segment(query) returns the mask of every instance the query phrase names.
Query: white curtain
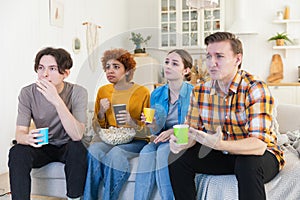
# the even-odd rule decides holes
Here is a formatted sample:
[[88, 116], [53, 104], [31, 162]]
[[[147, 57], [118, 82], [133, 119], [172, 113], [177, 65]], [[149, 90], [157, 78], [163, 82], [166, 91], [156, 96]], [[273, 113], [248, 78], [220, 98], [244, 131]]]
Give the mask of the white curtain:
[[95, 69], [96, 71], [97, 63], [100, 62], [98, 59], [99, 56], [97, 50], [99, 38], [98, 27], [97, 25], [90, 23], [87, 24], [86, 37], [87, 44], [88, 60], [90, 68], [94, 73]]

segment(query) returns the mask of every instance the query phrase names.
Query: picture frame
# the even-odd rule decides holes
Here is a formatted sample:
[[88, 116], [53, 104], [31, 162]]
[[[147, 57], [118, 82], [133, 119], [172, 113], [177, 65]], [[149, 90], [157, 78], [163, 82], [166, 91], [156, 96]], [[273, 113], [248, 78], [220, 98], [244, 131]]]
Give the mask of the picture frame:
[[72, 44], [73, 52], [76, 54], [80, 52], [81, 48], [81, 42], [79, 38], [77, 37], [76, 36], [73, 40]]
[[64, 23], [64, 5], [62, 1], [58, 0], [49, 0], [49, 10], [50, 16], [49, 14], [50, 20], [50, 24], [54, 26], [61, 27], [63, 27]]

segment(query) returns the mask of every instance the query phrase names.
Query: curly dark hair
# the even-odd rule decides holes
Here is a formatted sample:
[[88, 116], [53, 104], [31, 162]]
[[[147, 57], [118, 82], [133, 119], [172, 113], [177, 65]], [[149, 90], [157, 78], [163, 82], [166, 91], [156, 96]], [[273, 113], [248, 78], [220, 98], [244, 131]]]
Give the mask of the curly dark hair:
[[126, 79], [127, 81], [131, 81], [133, 77], [135, 69], [136, 69], [136, 63], [133, 57], [127, 50], [123, 49], [119, 48], [121, 49], [114, 49], [105, 51], [101, 60], [104, 72], [106, 69], [106, 65], [109, 60], [113, 59], [118, 61], [124, 65], [125, 69], [125, 71], [129, 73], [130, 74], [126, 75]]
[[37, 72], [41, 58], [45, 55], [50, 55], [54, 57], [57, 63], [58, 70], [60, 74], [64, 74], [65, 70], [67, 69], [71, 69], [73, 65], [73, 62], [71, 57], [69, 53], [65, 50], [61, 48], [57, 48], [47, 47], [38, 52], [36, 56], [35, 61], [34, 68], [35, 72]]
[[[242, 54], [243, 56], [243, 48], [242, 43], [237, 36], [232, 33], [228, 32], [216, 32], [206, 37], [204, 41], [205, 41], [205, 45], [208, 45], [215, 42], [228, 41], [226, 40], [230, 41], [231, 47], [234, 54]], [[238, 67], [238, 69], [240, 69], [242, 64], [241, 62]]]

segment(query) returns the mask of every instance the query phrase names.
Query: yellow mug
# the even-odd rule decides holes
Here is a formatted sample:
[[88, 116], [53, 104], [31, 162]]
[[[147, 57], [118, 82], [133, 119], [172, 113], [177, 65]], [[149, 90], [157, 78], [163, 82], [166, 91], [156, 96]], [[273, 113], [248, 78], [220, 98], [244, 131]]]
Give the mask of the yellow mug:
[[148, 123], [152, 123], [154, 118], [155, 110], [156, 109], [149, 108], [145, 108], [144, 107], [143, 112], [146, 118], [145, 122]]

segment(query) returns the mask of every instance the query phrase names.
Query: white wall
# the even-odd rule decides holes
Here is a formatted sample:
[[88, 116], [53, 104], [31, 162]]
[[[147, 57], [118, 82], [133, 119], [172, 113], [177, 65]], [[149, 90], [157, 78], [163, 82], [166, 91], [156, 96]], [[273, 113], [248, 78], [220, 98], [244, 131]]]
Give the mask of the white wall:
[[[0, 165], [0, 173], [6, 171], [7, 161], [7, 153], [9, 148], [10, 142], [13, 137], [14, 133], [16, 113], [17, 97], [20, 87], [25, 84], [29, 83], [30, 80], [34, 80], [35, 75], [34, 75], [32, 66], [33, 56], [39, 47], [39, 36], [38, 23], [39, 5], [38, 0], [32, 1], [13, 1], [1, 2], [0, 14], [1, 36], [1, 63], [0, 67], [2, 72], [1, 75], [1, 92], [2, 90], [1, 101], [1, 109], [0, 132], [1, 130], [0, 143], [1, 148], [0, 157], [1, 162]], [[27, 10], [23, 9], [29, 5], [31, 8]]]
[[[285, 50], [273, 50], [272, 47], [275, 43], [266, 41], [277, 32], [285, 32], [285, 24], [276, 24], [272, 23], [276, 16], [276, 12], [280, 10], [283, 11], [286, 5], [290, 5], [290, 19], [300, 19], [300, 0], [225, 0], [225, 30], [229, 30], [232, 24], [238, 16], [236, 16], [237, 10], [238, 9], [235, 5], [235, 1], [243, 1], [244, 8], [242, 10], [247, 19], [244, 25], [253, 27], [254, 32], [259, 33], [252, 35], [238, 35], [242, 41], [244, 46], [244, 50], [243, 69], [255, 74], [259, 75], [262, 79], [266, 80], [269, 75], [270, 66], [273, 54], [280, 54], [282, 58], [284, 66], [284, 77], [283, 82], [296, 82], [298, 79], [297, 69], [300, 64], [300, 56], [299, 58], [300, 49], [292, 50], [288, 50], [285, 57]], [[130, 0], [131, 6], [135, 8], [134, 11], [129, 13], [129, 29], [139, 28], [139, 31], [145, 33], [142, 35], [147, 35], [147, 27], [152, 27], [158, 29], [159, 1], [139, 0]], [[290, 24], [290, 37], [295, 38], [300, 38], [300, 23], [293, 24]], [[157, 48], [157, 43], [158, 31], [156, 32], [153, 30], [150, 32], [155, 39], [150, 41], [149, 48]], [[154, 57], [161, 61], [164, 59], [156, 53]], [[140, 31], [144, 26], [144, 32]], [[197, 58], [197, 55], [193, 55], [193, 58]]]
[[[87, 54], [85, 43], [85, 27], [81, 22], [88, 21], [101, 25], [100, 34], [99, 58], [104, 50], [116, 47], [123, 47], [132, 51], [135, 46], [128, 40], [131, 31], [141, 32], [145, 35], [150, 34], [154, 37], [148, 44], [149, 50], [153, 56], [159, 60], [163, 59], [165, 52], [155, 51], [157, 47], [158, 9], [158, 0], [90, 0], [86, 1], [78, 0], [63, 0], [65, 8], [65, 16], [64, 27], [60, 28], [49, 25], [49, 0], [30, 0], [24, 1], [10, 0], [0, 0], [1, 50], [0, 48], [1, 60], [0, 89], [2, 93], [0, 100], [0, 149], [0, 173], [7, 171], [7, 156], [10, 146], [10, 142], [14, 135], [17, 106], [17, 98], [20, 88], [36, 80], [36, 75], [33, 71], [34, 56], [40, 48], [47, 46], [63, 47], [71, 53], [74, 61], [74, 66], [68, 81], [77, 82], [85, 86], [89, 92], [89, 98], [92, 102], [97, 87], [107, 82], [100, 67], [93, 73], [88, 69]], [[272, 55], [279, 52], [282, 56], [284, 64], [284, 82], [297, 82], [297, 67], [300, 63], [299, 50], [289, 50], [285, 59], [283, 51], [277, 50], [272, 50], [272, 44], [266, 40], [275, 33], [284, 31], [284, 25], [271, 24], [277, 10], [283, 10], [287, 3], [291, 8], [291, 18], [300, 19], [300, 0], [239, 0], [246, 1], [247, 7], [246, 11], [249, 19], [253, 20], [259, 34], [255, 35], [240, 35], [244, 45], [244, 58], [243, 65], [245, 69], [266, 79], [269, 73]], [[229, 28], [234, 19], [234, 9], [233, 0], [225, 0], [226, 6], [226, 20], [225, 27]], [[82, 45], [82, 51], [78, 54], [72, 53], [72, 41], [73, 37], [79, 37]], [[300, 24], [295, 24], [292, 29], [295, 33], [293, 35], [300, 38]]]
[[[87, 20], [103, 27], [100, 31], [100, 44], [113, 36], [128, 29], [128, 15], [127, 2], [123, 0], [90, 0], [86, 1], [78, 0], [61, 0], [64, 4], [64, 27], [61, 28], [49, 25], [49, 0], [35, 0], [19, 1], [15, 0], [9, 1], [1, 0], [0, 14], [0, 18], [1, 32], [0, 30], [1, 46], [0, 50], [1, 58], [1, 63], [0, 68], [2, 72], [0, 75], [0, 87], [1, 91], [0, 110], [0, 130], [1, 134], [0, 139], [0, 174], [7, 171], [7, 158], [11, 140], [14, 138], [14, 134], [17, 109], [17, 98], [21, 87], [26, 85], [35, 81], [36, 75], [33, 70], [33, 65], [35, 54], [42, 48], [47, 46], [62, 47], [70, 52], [74, 61], [74, 65], [71, 71], [71, 75], [67, 80], [75, 83], [81, 68], [85, 67], [87, 57], [87, 53], [85, 43], [85, 33], [86, 27], [81, 24]], [[78, 54], [72, 53], [72, 39], [79, 36], [82, 46], [82, 51]]]
[[[290, 5], [290, 19], [300, 19], [300, 1], [294, 0], [253, 0], [244, 0], [246, 7], [245, 11], [247, 17], [251, 20], [253, 27], [258, 33], [257, 35], [239, 35], [244, 45], [244, 53], [243, 68], [250, 72], [255, 73], [265, 80], [266, 80], [269, 74], [270, 67], [273, 54], [280, 54], [282, 58], [284, 66], [284, 78], [282, 82], [296, 82], [298, 78], [297, 68], [300, 64], [300, 56], [299, 58], [300, 49], [296, 50], [288, 50], [286, 58], [283, 50], [273, 50], [272, 47], [274, 43], [266, 41], [277, 32], [285, 32], [285, 25], [271, 23], [276, 18], [276, 12], [280, 10], [283, 11], [286, 5]], [[226, 0], [226, 28], [229, 29], [231, 24], [234, 20], [235, 7], [231, 4], [233, 0]], [[291, 24], [291, 37], [300, 38], [300, 23]]]

